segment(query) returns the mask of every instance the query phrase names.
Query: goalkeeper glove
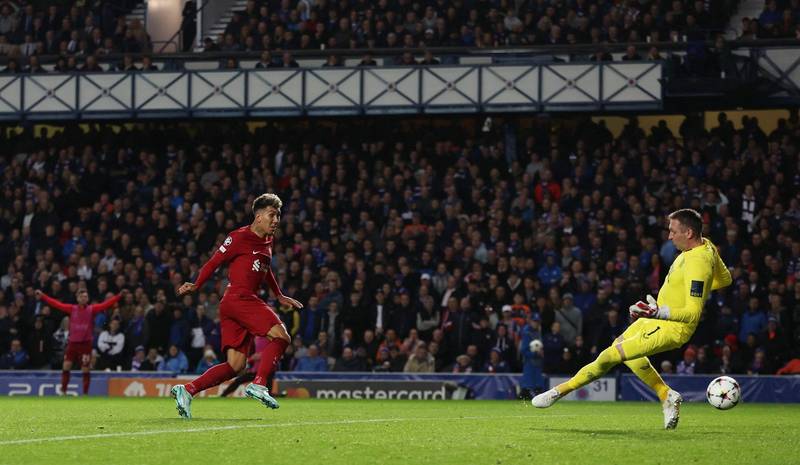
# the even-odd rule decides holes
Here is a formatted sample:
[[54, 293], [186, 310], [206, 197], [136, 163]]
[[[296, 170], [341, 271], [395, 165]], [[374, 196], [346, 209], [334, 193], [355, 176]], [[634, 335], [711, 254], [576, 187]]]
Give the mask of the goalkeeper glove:
[[669, 307], [665, 306], [659, 307], [655, 299], [651, 295], [647, 295], [647, 303], [640, 301], [630, 306], [629, 309], [630, 316], [633, 321], [641, 317], [645, 318], [662, 319], [669, 319]]

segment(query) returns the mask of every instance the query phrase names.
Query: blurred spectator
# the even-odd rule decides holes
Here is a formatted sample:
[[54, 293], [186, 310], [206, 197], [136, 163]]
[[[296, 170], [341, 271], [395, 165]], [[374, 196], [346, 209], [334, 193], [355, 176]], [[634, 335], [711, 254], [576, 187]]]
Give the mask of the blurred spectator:
[[295, 371], [308, 372], [321, 372], [328, 371], [328, 367], [326, 359], [320, 356], [318, 347], [313, 344], [308, 347], [307, 355], [299, 358], [295, 367]]
[[472, 361], [468, 355], [463, 354], [456, 357], [456, 361], [452, 368], [452, 373], [472, 373], [473, 370], [472, 365]]
[[213, 350], [209, 348], [204, 351], [203, 356], [197, 364], [194, 372], [197, 374], [201, 374], [205, 372], [209, 368], [219, 363], [219, 361], [216, 356]]
[[759, 309], [760, 303], [758, 297], [751, 297], [749, 300], [747, 312], [742, 315], [741, 318], [740, 329], [738, 335], [740, 341], [746, 341], [748, 334], [760, 334], [767, 325], [767, 319], [765, 313]]
[[120, 367], [125, 366], [123, 358], [125, 345], [125, 335], [119, 331], [120, 327], [120, 321], [116, 319], [112, 319], [109, 323], [108, 329], [101, 332], [97, 340], [97, 348], [99, 355], [98, 368], [103, 369]]
[[565, 343], [569, 346], [574, 346], [576, 337], [583, 334], [583, 317], [582, 313], [574, 304], [573, 295], [570, 293], [565, 293], [562, 298], [563, 299], [562, 306], [556, 310], [555, 319], [559, 324], [561, 333]]
[[50, 363], [51, 341], [51, 332], [46, 329], [44, 325], [44, 318], [40, 316], [34, 320], [34, 326], [28, 337], [27, 346], [27, 351], [29, 355], [29, 368], [34, 369], [44, 369], [48, 368]]
[[692, 346], [688, 346], [683, 353], [683, 359], [677, 364], [676, 374], [683, 375], [691, 375], [696, 374], [697, 355], [697, 350]]
[[24, 349], [20, 340], [15, 338], [16, 339], [12, 339], [9, 351], [4, 354], [0, 359], [0, 368], [7, 369], [24, 369], [28, 367], [29, 355]]
[[145, 347], [140, 345], [135, 348], [133, 357], [131, 363], [131, 371], [143, 371], [142, 366], [147, 359], [145, 353]]
[[337, 359], [332, 371], [341, 372], [362, 372], [367, 370], [363, 360], [355, 356], [353, 349], [349, 347], [345, 347], [342, 351], [341, 357]]
[[506, 373], [510, 371], [509, 365], [503, 360], [501, 354], [500, 350], [496, 349], [489, 350], [489, 359], [484, 365], [481, 371], [485, 373]]
[[188, 360], [184, 354], [176, 345], [173, 344], [169, 346], [169, 350], [167, 355], [158, 367], [158, 371], [169, 371], [175, 373], [188, 373], [189, 367]]
[[413, 353], [408, 359], [404, 367], [403, 371], [413, 373], [431, 373], [435, 371], [435, 357], [428, 352], [428, 348], [425, 342], [419, 340]]
[[140, 364], [139, 369], [141, 371], [154, 371], [158, 370], [160, 366], [163, 362], [163, 358], [154, 348], [150, 348], [148, 352], [145, 360]]

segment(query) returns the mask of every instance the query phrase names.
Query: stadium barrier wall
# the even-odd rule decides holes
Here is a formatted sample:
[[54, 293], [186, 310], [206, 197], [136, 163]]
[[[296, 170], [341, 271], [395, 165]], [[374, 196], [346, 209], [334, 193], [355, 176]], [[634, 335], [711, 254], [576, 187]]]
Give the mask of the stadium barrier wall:
[[662, 62], [626, 62], [622, 63], [485, 64], [370, 68], [317, 68], [88, 73], [55, 73], [44, 75], [0, 75], [0, 120], [119, 119], [194, 117], [256, 117], [273, 116], [443, 113], [618, 110], [654, 110], [663, 107]]
[[[583, 387], [574, 391], [563, 398], [563, 400], [572, 401], [613, 401], [617, 400], [617, 379], [613, 377], [604, 377], [598, 379]], [[549, 387], [554, 387], [569, 380], [569, 377], [563, 377], [553, 376], [549, 378]]]
[[[800, 376], [761, 376], [731, 375], [739, 384], [742, 390], [742, 401], [750, 403], [800, 403]], [[706, 401], [706, 389], [708, 384], [719, 375], [662, 375], [665, 382], [673, 389], [680, 392], [685, 401], [694, 401], [699, 402]], [[634, 375], [625, 373], [620, 376], [618, 400], [627, 401], [657, 401], [657, 396], [653, 391]]]
[[[391, 373], [327, 373], [279, 372], [273, 385], [276, 390], [290, 397], [325, 398], [362, 398], [379, 399], [383, 398], [458, 399], [516, 399], [521, 374], [451, 374], [443, 373], [421, 374]], [[89, 394], [93, 396], [154, 397], [168, 397], [171, 386], [192, 379], [195, 375], [176, 375], [168, 372], [99, 372], [92, 372], [92, 381]], [[601, 378], [568, 396], [565, 400], [596, 401], [656, 401], [656, 395], [634, 375], [626, 373], [617, 377]], [[755, 376], [735, 375], [742, 389], [743, 402], [800, 403], [800, 376]], [[0, 374], [0, 396], [61, 396], [60, 371], [22, 371], [2, 370]], [[686, 401], [705, 401], [706, 386], [717, 376], [711, 375], [705, 376], [663, 375], [666, 382], [681, 393]], [[79, 371], [74, 371], [66, 395], [77, 396], [81, 389], [81, 379]], [[207, 392], [202, 395], [217, 396], [227, 387], [228, 382]], [[551, 386], [567, 380], [561, 377], [550, 377], [549, 382]], [[231, 394], [234, 398], [243, 396], [244, 384]]]
[[[61, 372], [50, 370], [1, 370], [0, 375], [0, 396], [57, 396], [62, 395], [61, 384]], [[89, 395], [94, 396], [105, 396], [109, 394], [109, 380], [118, 377], [130, 377], [134, 376], [142, 378], [171, 376], [171, 373], [159, 372], [120, 372], [92, 371]], [[70, 382], [68, 386], [66, 395], [77, 396], [82, 392], [82, 377], [79, 370], [73, 370]]]

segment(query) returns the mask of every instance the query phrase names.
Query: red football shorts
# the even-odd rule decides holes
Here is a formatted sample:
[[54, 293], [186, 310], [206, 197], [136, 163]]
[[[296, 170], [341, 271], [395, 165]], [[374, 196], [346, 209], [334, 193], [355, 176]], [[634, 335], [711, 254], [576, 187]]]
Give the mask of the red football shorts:
[[278, 316], [263, 300], [252, 294], [242, 294], [235, 292], [226, 292], [220, 304], [221, 345], [223, 352], [230, 348], [249, 356], [255, 336], [266, 336], [273, 326], [283, 324]]
[[64, 358], [65, 361], [70, 361], [75, 365], [80, 364], [81, 368], [90, 366], [91, 361], [92, 349], [93, 349], [91, 340], [84, 342], [69, 342], [65, 351]]

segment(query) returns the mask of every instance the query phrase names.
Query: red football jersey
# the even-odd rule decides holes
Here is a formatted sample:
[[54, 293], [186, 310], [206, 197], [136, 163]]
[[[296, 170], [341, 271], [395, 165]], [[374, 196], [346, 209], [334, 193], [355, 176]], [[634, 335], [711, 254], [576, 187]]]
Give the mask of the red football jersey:
[[225, 241], [217, 249], [212, 257], [201, 269], [195, 284], [198, 289], [207, 281], [218, 267], [224, 264], [229, 264], [228, 271], [229, 288], [242, 292], [256, 294], [263, 280], [267, 280], [276, 295], [281, 295], [270, 266], [271, 266], [273, 238], [269, 236], [263, 238], [254, 233], [248, 225], [230, 232]]
[[120, 300], [122, 294], [118, 294], [101, 303], [82, 306], [75, 304], [64, 303], [43, 293], [41, 299], [47, 306], [57, 309], [70, 315], [69, 335], [68, 342], [92, 342], [94, 319], [95, 314], [103, 312], [112, 307]]

